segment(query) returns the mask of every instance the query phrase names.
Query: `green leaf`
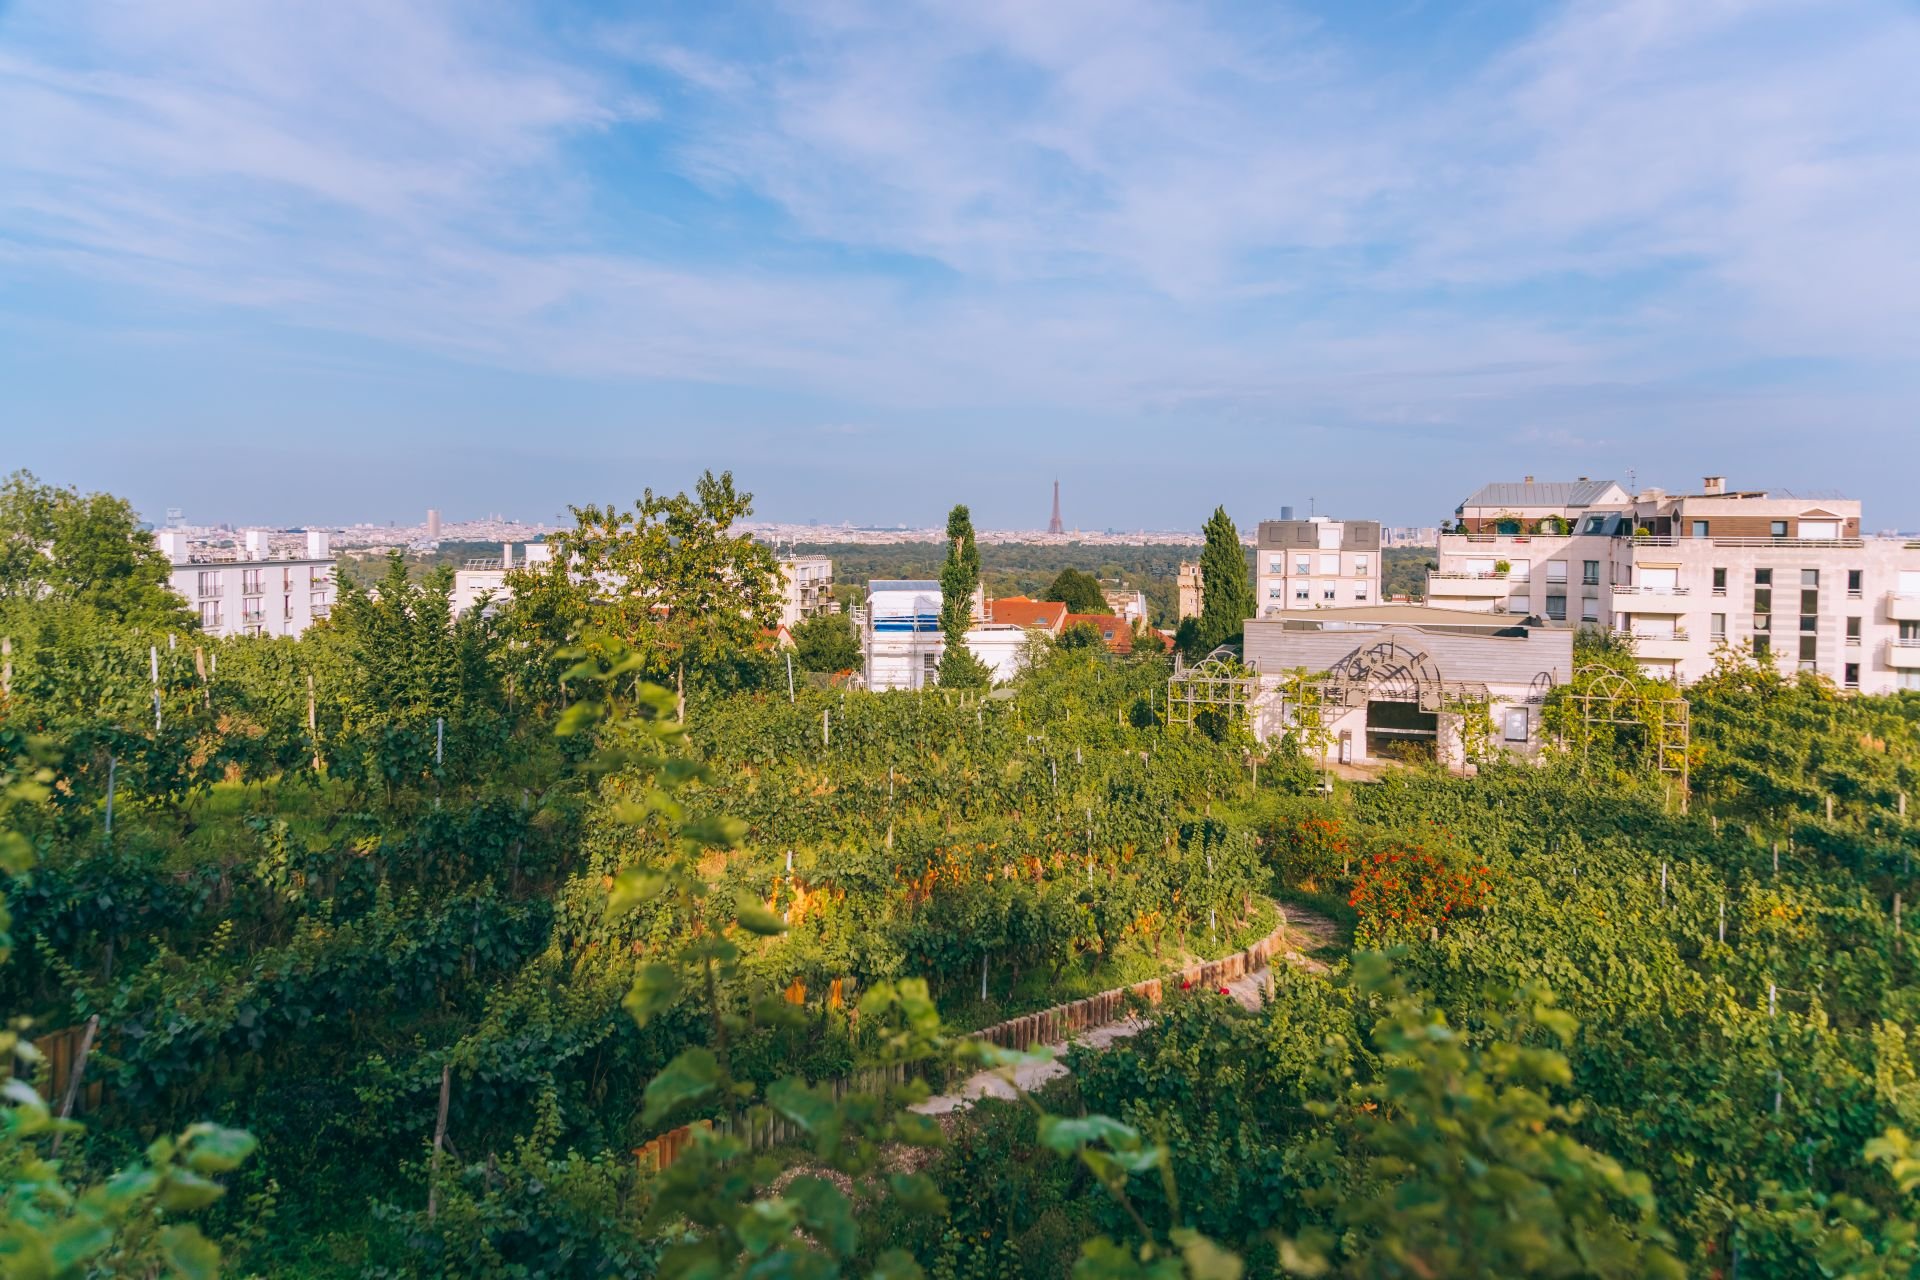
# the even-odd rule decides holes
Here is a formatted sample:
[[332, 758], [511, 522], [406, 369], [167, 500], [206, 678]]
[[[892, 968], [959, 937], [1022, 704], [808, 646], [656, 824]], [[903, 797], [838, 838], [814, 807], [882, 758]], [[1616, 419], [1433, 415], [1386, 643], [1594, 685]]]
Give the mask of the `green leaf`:
[[170, 1172], [160, 1190], [158, 1202], [162, 1208], [171, 1212], [188, 1212], [206, 1207], [221, 1197], [226, 1189], [222, 1185], [189, 1170], [175, 1170]]
[[189, 1127], [183, 1136], [187, 1149], [184, 1163], [195, 1172], [204, 1174], [229, 1172], [239, 1167], [255, 1150], [257, 1142], [248, 1132], [204, 1122]]
[[608, 896], [606, 914], [609, 919], [617, 919], [627, 914], [640, 905], [658, 896], [666, 888], [667, 878], [662, 873], [641, 868], [629, 868], [615, 875]]
[[703, 1048], [694, 1048], [682, 1052], [648, 1083], [644, 1092], [643, 1122], [654, 1123], [680, 1106], [712, 1092], [720, 1082], [718, 1062], [713, 1053]]
[[640, 967], [632, 986], [622, 1002], [623, 1006], [638, 1026], [644, 1027], [651, 1019], [671, 1007], [681, 991], [681, 976], [673, 966], [660, 962], [648, 962]]
[[197, 1228], [189, 1224], [167, 1227], [160, 1234], [160, 1243], [163, 1256], [173, 1274], [191, 1280], [215, 1280], [219, 1273], [220, 1252], [216, 1245], [206, 1239]]
[[683, 837], [709, 847], [729, 848], [736, 847], [745, 836], [747, 828], [743, 821], [729, 816], [714, 815], [693, 820], [685, 824], [680, 831]]
[[1181, 1250], [1186, 1263], [1188, 1280], [1240, 1280], [1244, 1267], [1242, 1259], [1195, 1230], [1187, 1228], [1176, 1228], [1170, 1234], [1172, 1240]]
[[931, 1178], [924, 1174], [895, 1174], [889, 1176], [894, 1202], [911, 1213], [921, 1214], [931, 1218], [944, 1218], [948, 1212], [948, 1203]]
[[800, 1206], [804, 1223], [810, 1234], [835, 1254], [843, 1257], [852, 1253], [858, 1244], [858, 1232], [847, 1197], [837, 1188], [823, 1179], [810, 1176], [801, 1176], [794, 1179], [787, 1189], [786, 1196]]
[[870, 1280], [924, 1280], [924, 1272], [914, 1258], [906, 1251], [896, 1248], [882, 1252], [875, 1261], [875, 1268], [870, 1274]]
[[768, 1086], [766, 1093], [767, 1102], [774, 1110], [816, 1136], [838, 1132], [840, 1118], [834, 1099], [824, 1087], [809, 1087], [798, 1079], [784, 1078]]
[[1039, 1137], [1042, 1144], [1061, 1154], [1071, 1154], [1092, 1143], [1105, 1142], [1117, 1148], [1137, 1149], [1139, 1145], [1139, 1131], [1107, 1116], [1067, 1117], [1044, 1115], [1039, 1120]]
[[[105, 1225], [85, 1219], [74, 1219], [61, 1224], [50, 1232], [46, 1243], [44, 1256], [49, 1268], [47, 1275], [64, 1275], [74, 1271], [84, 1263], [109, 1247], [113, 1241], [113, 1231]], [[9, 1257], [9, 1275], [15, 1274], [12, 1268], [19, 1260]]]
[[749, 895], [740, 894], [736, 902], [736, 922], [747, 931], [760, 936], [775, 936], [787, 932], [787, 924]]

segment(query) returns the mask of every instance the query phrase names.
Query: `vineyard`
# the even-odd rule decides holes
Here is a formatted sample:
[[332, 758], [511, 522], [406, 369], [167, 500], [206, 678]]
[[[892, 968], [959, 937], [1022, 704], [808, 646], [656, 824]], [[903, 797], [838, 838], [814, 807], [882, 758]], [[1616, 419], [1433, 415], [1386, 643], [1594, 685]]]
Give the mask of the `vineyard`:
[[[1166, 724], [1167, 659], [1056, 649], [1007, 687], [885, 694], [794, 687], [747, 614], [676, 632], [685, 610], [605, 607], [559, 580], [523, 581], [510, 609], [451, 617], [440, 577], [411, 581], [397, 560], [375, 593], [349, 585], [332, 620], [298, 640], [218, 640], [51, 591], [0, 594], [7, 957], [0, 988], [48, 1053], [15, 1063], [45, 1101], [15, 1086], [5, 1157], [13, 1193], [0, 1258], [45, 1255], [40, 1274], [212, 1274], [296, 1276], [929, 1275], [938, 1277], [1549, 1276], [1915, 1274], [1920, 973], [1906, 925], [1920, 840], [1920, 699], [1859, 699], [1734, 662], [1692, 689], [1691, 802], [1684, 807], [1627, 742], [1584, 743], [1535, 767], [1486, 763], [1473, 778], [1409, 769], [1329, 791], [1292, 744]], [[1147, 1031], [1077, 1061], [1036, 1100], [982, 1104], [941, 1128], [903, 1108], [965, 1072], [1013, 1064], [1057, 1019], [1024, 1017], [1245, 951], [1275, 932], [1275, 897], [1338, 914], [1350, 935], [1325, 974], [1277, 970], [1272, 1001], [1250, 1012], [1210, 988], [1168, 990]], [[737, 499], [716, 481], [652, 550], [660, 574], [751, 582], [717, 515]]]

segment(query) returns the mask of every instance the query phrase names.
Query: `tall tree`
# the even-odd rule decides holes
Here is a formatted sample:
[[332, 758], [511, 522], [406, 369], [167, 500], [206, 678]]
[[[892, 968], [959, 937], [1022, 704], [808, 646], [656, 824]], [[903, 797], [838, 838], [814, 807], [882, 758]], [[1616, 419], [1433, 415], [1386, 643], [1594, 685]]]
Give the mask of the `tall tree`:
[[135, 626], [179, 630], [194, 630], [196, 622], [184, 599], [170, 588], [171, 568], [127, 501], [104, 493], [80, 494], [77, 490], [46, 485], [25, 470], [15, 472], [0, 487], [0, 599], [46, 600], [87, 605], [106, 617]]
[[1246, 620], [1254, 615], [1255, 605], [1247, 558], [1236, 527], [1222, 506], [1217, 508], [1204, 526], [1205, 544], [1201, 557], [1202, 611], [1190, 633], [1183, 629], [1189, 656], [1200, 656], [1222, 644], [1239, 642]]
[[1067, 603], [1069, 613], [1084, 614], [1110, 614], [1111, 610], [1107, 604], [1098, 579], [1086, 572], [1070, 567], [1059, 572], [1045, 593], [1042, 599]]
[[618, 638], [639, 661], [639, 674], [684, 686], [686, 671], [723, 661], [753, 647], [778, 618], [779, 574], [774, 553], [735, 526], [751, 512], [751, 494], [736, 490], [730, 473], [703, 473], [693, 494], [658, 495], [648, 488], [630, 511], [592, 506], [572, 508], [576, 527], [552, 536], [552, 562], [508, 576], [516, 599], [507, 624], [516, 637], [537, 643], [551, 642], [555, 629], [596, 630]]
[[980, 579], [980, 560], [969, 510], [965, 505], [956, 505], [950, 512], [947, 523], [947, 558], [941, 574], [941, 628], [945, 638], [945, 646], [939, 670], [939, 684], [948, 687], [981, 687], [990, 682], [990, 672], [967, 648], [965, 637], [972, 624], [972, 599]]
[[861, 665], [861, 647], [849, 617], [843, 614], [817, 614], [803, 620], [792, 628], [796, 662], [806, 671], [830, 673], [851, 670]]

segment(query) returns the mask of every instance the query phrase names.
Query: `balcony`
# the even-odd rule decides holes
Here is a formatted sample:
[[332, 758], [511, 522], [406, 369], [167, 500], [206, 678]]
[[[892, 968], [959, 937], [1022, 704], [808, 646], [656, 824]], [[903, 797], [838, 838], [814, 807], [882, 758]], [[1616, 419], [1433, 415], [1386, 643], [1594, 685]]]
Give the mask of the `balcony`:
[[[1428, 600], [1447, 600], [1481, 602], [1504, 600], [1509, 594], [1513, 584], [1508, 574], [1457, 572], [1428, 572], [1426, 589]], [[1523, 580], [1518, 584], [1524, 589], [1527, 583]]]
[[1885, 598], [1886, 616], [1890, 621], [1920, 621], [1920, 594], [1904, 594], [1895, 592], [1887, 594]]
[[242, 612], [242, 620], [245, 625], [255, 626], [262, 624], [266, 616], [264, 610], [250, 609]]
[[1642, 598], [1653, 597], [1688, 597], [1691, 593], [1691, 589], [1683, 586], [1663, 587], [1620, 583], [1612, 586], [1611, 591], [1614, 596], [1630, 596]]
[[1716, 537], [1705, 539], [1713, 546], [1719, 548], [1769, 548], [1780, 547], [1798, 549], [1857, 549], [1865, 546], [1861, 538], [1839, 538], [1827, 539], [1784, 537]]
[[1920, 638], [1912, 639], [1902, 639], [1897, 638], [1886, 641], [1885, 661], [1888, 667], [1898, 670], [1920, 670]]
[[214, 599], [221, 599], [224, 595], [224, 583], [216, 582], [209, 584], [201, 584], [198, 589], [198, 598], [203, 600]]
[[1663, 632], [1653, 633], [1616, 630], [1615, 635], [1630, 642], [1637, 658], [1653, 660], [1681, 659], [1689, 655], [1690, 637], [1686, 630], [1677, 628], [1670, 633]]

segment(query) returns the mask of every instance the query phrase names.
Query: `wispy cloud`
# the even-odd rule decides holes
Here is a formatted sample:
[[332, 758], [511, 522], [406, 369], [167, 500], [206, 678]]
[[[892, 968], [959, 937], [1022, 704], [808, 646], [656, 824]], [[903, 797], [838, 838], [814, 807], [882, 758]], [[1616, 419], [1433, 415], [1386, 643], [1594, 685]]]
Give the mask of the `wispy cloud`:
[[1125, 422], [1198, 415], [1226, 430], [1425, 432], [1549, 447], [1638, 448], [1649, 441], [1629, 418], [1651, 403], [1769, 423], [1720, 380], [1725, 368], [1812, 356], [1878, 368], [1876, 395], [1919, 401], [1920, 277], [1910, 222], [1920, 203], [1920, 14], [1889, 0], [1575, 0], [1520, 28], [1484, 30], [1446, 67], [1429, 65], [1385, 34], [1275, 6], [1196, 6], [1148, 0], [813, 2], [728, 20], [559, 25], [516, 7], [358, 0], [266, 7], [226, 0], [123, 5], [27, 0], [0, 20], [0, 304], [19, 316], [68, 283], [129, 303], [128, 328], [152, 327], [155, 311], [235, 316], [568, 379], [698, 382], [837, 399], [852, 420], [929, 407], [1031, 417], [1058, 409]]

